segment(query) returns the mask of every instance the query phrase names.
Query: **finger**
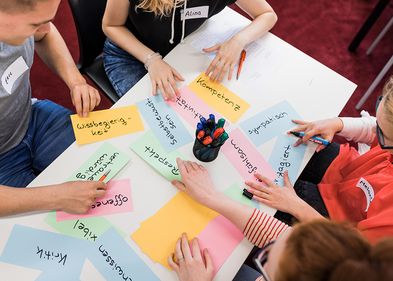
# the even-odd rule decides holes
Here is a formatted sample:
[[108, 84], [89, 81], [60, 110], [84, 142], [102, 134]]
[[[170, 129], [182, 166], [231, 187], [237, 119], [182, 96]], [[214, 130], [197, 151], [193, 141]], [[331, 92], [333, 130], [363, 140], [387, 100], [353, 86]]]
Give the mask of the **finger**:
[[179, 272], [179, 266], [175, 263], [174, 258], [174, 254], [172, 254], [167, 260], [170, 267], [177, 273]]
[[254, 195], [253, 198], [256, 197], [258, 197], [266, 199], [270, 199], [270, 194], [269, 194], [264, 191], [255, 189], [251, 187], [246, 190], [248, 191]]
[[96, 196], [94, 197], [98, 198], [103, 197], [105, 195], [106, 191], [107, 190], [100, 189], [96, 191]]
[[182, 177], [188, 173], [187, 169], [185, 165], [185, 161], [184, 161], [180, 158], [176, 158], [177, 165], [180, 173]]
[[251, 181], [246, 181], [245, 184], [251, 188], [252, 188], [261, 192], [265, 193], [269, 193], [270, 191], [269, 189], [261, 185]]
[[232, 79], [232, 75], [235, 67], [235, 64], [231, 63], [233, 64], [230, 64], [230, 66], [228, 76], [228, 80], [231, 80]]
[[167, 96], [165, 91], [164, 90], [163, 85], [161, 81], [159, 81], [158, 84], [157, 84], [160, 91], [164, 99], [164, 100], [168, 100], [168, 96]]
[[184, 165], [187, 171], [187, 173], [190, 173], [193, 169], [193, 167], [192, 167], [190, 162], [188, 161], [184, 161]]
[[185, 259], [185, 261], [190, 261], [192, 260], [192, 256], [190, 248], [188, 241], [187, 235], [184, 233], [182, 234], [181, 243], [181, 249]]
[[95, 89], [96, 97], [96, 106], [98, 106], [100, 104], [101, 100], [101, 96], [98, 90]]
[[305, 124], [309, 123], [309, 122], [301, 120], [295, 119], [293, 119], [292, 122], [296, 124], [302, 125], [306, 125]]
[[180, 95], [180, 94], [175, 81], [173, 78], [170, 78], [169, 81], [170, 86], [172, 87], [173, 91], [174, 92], [176, 97]]
[[255, 198], [253, 197], [255, 200], [265, 205], [270, 206], [271, 206], [272, 202], [268, 199], [260, 197], [255, 197]]
[[261, 181], [267, 185], [267, 186], [272, 187], [276, 187], [276, 184], [272, 183], [274, 182], [272, 181], [268, 178], [258, 173], [255, 173], [254, 176]]
[[163, 88], [165, 92], [167, 98], [171, 100], [175, 99], [174, 98], [174, 95], [173, 90], [170, 84], [167, 79], [167, 81], [162, 81]]
[[174, 75], [174, 78], [179, 81], [183, 81], [185, 80], [183, 76], [174, 68], [172, 68], [172, 71]]
[[198, 240], [198, 238], [194, 238], [191, 243], [192, 249], [192, 253], [193, 257], [197, 260], [202, 260], [201, 251]]
[[206, 265], [206, 270], [207, 268], [208, 273], [212, 274], [214, 270], [214, 267], [212, 259], [209, 253], [208, 249], [204, 249], [204, 251], [203, 252]]
[[213, 72], [215, 69], [220, 60], [218, 56], [216, 56], [210, 64], [207, 70], [206, 71], [206, 75], [208, 75], [209, 76], [211, 72]]
[[218, 50], [220, 48], [221, 44], [219, 43], [215, 45], [207, 48], [205, 48], [201, 49], [205, 52], [214, 52]]
[[90, 102], [90, 106], [89, 111], [93, 111], [94, 107], [95, 109], [96, 103], [96, 94], [92, 88], [89, 90]]
[[152, 90], [152, 95], [155, 96], [157, 95], [157, 83], [155, 81], [151, 80]]
[[316, 151], [317, 153], [323, 150], [324, 148], [325, 150], [325, 146], [321, 144], [319, 144], [316, 149]]
[[211, 75], [211, 79], [214, 81], [217, 81], [222, 70], [222, 66], [223, 67], [221, 60], [220, 63], [221, 64], [216, 65], [216, 66]]
[[[308, 126], [306, 125], [300, 125], [296, 127], [290, 130], [290, 131], [295, 132], [302, 132], [306, 130]], [[289, 131], [288, 133], [290, 133]]]
[[83, 117], [82, 110], [82, 104], [80, 95], [78, 95], [72, 100], [74, 100], [74, 104], [77, 114], [81, 117]]
[[288, 171], [284, 171], [283, 182], [284, 180], [284, 186], [290, 188], [294, 189], [293, 188], [293, 186], [289, 178]]
[[198, 163], [190, 161], [189, 163], [191, 168], [195, 171], [199, 170], [199, 166]]
[[179, 238], [176, 243], [175, 248], [175, 257], [178, 263], [184, 262], [184, 258], [181, 246], [181, 238]]
[[179, 190], [184, 192], [186, 189], [185, 184], [180, 181], [176, 180], [172, 180], [174, 181], [171, 181], [172, 185], [176, 187]]
[[216, 80], [220, 82], [223, 81], [224, 77], [227, 72], [228, 68], [228, 63], [225, 63], [222, 67], [220, 72], [218, 76], [218, 80]]
[[82, 87], [82, 103], [83, 117], [87, 117], [89, 112], [90, 104], [90, 96], [87, 87]]
[[303, 144], [303, 140], [300, 138], [297, 140], [296, 141], [293, 145], [295, 147], [299, 146], [299, 145]]

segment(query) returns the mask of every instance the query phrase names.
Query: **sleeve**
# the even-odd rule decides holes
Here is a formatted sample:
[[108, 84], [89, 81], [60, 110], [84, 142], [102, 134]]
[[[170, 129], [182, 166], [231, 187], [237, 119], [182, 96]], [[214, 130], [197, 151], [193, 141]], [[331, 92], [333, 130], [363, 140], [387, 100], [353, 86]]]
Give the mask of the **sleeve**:
[[339, 133], [337, 135], [345, 137], [349, 141], [359, 142], [371, 145], [375, 139], [376, 135], [375, 131], [376, 125], [376, 118], [370, 115], [366, 112], [362, 112], [362, 117], [354, 118], [346, 117], [340, 118], [343, 123], [343, 130]]
[[255, 208], [245, 227], [243, 231], [244, 236], [252, 243], [256, 246], [261, 248], [267, 243], [277, 238], [278, 237], [289, 228], [289, 226], [275, 218]]

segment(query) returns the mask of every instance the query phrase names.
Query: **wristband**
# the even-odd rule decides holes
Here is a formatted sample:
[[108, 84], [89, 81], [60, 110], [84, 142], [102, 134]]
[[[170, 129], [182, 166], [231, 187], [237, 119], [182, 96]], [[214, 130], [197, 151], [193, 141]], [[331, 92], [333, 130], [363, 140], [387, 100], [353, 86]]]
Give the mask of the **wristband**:
[[152, 53], [147, 56], [144, 64], [145, 69], [148, 70], [149, 65], [154, 58], [158, 58], [160, 59], [163, 57], [157, 52], [153, 53]]

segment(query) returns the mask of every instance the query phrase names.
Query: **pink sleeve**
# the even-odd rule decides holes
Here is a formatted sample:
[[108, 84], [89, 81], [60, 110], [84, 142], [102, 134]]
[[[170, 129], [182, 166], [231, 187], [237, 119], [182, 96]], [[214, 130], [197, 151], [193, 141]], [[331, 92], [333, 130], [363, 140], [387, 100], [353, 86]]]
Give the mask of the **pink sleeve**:
[[290, 227], [284, 223], [265, 213], [255, 208], [245, 227], [243, 231], [244, 236], [252, 243], [256, 246], [261, 248], [267, 243], [275, 239], [288, 228]]

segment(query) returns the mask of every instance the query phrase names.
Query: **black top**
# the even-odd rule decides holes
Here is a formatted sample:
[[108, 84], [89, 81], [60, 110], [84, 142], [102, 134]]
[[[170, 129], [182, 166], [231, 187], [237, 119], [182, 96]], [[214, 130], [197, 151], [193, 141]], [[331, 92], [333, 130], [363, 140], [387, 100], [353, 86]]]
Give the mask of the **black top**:
[[[184, 3], [181, 7], [177, 7], [175, 12], [174, 27], [174, 43], [170, 44], [171, 34], [172, 13], [168, 16], [154, 16], [154, 13], [144, 11], [140, 9], [136, 11], [135, 7], [140, 0], [129, 0], [130, 2], [129, 17], [126, 25], [128, 28], [141, 42], [154, 51], [159, 53], [164, 56], [168, 53], [180, 42], [182, 34], [182, 28], [181, 11], [183, 9]], [[221, 11], [228, 5], [236, 2], [236, 0], [187, 0], [187, 10], [190, 8], [205, 6], [209, 6], [208, 14], [208, 19]], [[202, 25], [207, 19], [207, 18], [194, 18], [185, 20], [185, 37], [192, 33]]]

